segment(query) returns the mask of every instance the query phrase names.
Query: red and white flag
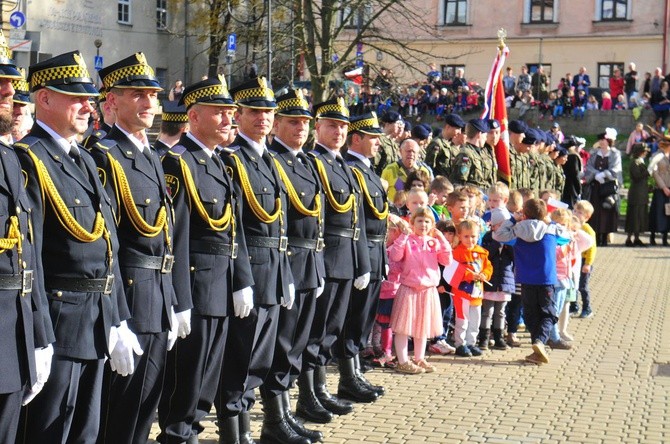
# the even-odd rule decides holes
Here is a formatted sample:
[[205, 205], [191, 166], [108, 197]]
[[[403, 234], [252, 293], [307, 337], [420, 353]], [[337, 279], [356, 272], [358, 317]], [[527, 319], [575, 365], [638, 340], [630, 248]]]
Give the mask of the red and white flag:
[[448, 284], [453, 288], [451, 289], [457, 289], [464, 278], [465, 272], [467, 269], [465, 265], [456, 261], [457, 260], [452, 260], [444, 269], [443, 273], [443, 277]]
[[363, 69], [364, 68], [360, 67], [353, 70], [345, 72], [344, 75], [346, 78], [354, 82], [355, 84], [362, 85], [363, 81]]

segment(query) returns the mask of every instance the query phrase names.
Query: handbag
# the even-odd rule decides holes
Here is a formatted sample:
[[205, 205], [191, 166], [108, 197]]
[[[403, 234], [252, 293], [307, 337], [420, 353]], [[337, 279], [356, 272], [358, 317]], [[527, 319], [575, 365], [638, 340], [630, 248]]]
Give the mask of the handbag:
[[618, 190], [618, 185], [616, 180], [609, 180], [599, 185], [598, 192], [600, 198], [605, 198], [609, 196], [617, 194]]

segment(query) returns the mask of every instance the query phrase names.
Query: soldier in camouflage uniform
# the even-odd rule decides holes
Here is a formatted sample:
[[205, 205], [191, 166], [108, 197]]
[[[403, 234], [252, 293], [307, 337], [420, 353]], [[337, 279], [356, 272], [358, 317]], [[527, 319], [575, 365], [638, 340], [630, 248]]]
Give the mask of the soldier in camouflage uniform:
[[553, 188], [562, 196], [566, 179], [565, 174], [563, 169], [563, 165], [567, 162], [568, 156], [568, 150], [560, 146], [554, 151], [557, 153], [554, 162], [554, 167], [555, 171], [554, 176], [554, 184]]
[[528, 144], [532, 145], [528, 154], [529, 166], [529, 181], [528, 186], [537, 196], [545, 182], [545, 169], [539, 152], [539, 148], [544, 139], [542, 132], [533, 128], [529, 128], [524, 139], [524, 143], [528, 142]]
[[484, 175], [487, 168], [484, 164], [481, 152], [486, 139], [486, 135], [490, 129], [487, 121], [482, 119], [471, 119], [465, 127], [466, 142], [462, 147], [455, 159], [450, 177], [450, 181], [455, 185], [473, 185], [485, 191], [489, 186], [488, 180]]
[[372, 165], [373, 169], [377, 175], [381, 176], [382, 171], [390, 164], [398, 160], [399, 156], [399, 137], [403, 134], [404, 122], [400, 114], [394, 111], [387, 111], [382, 115], [381, 120], [383, 124], [384, 133], [380, 138], [380, 148], [378, 152], [372, 160]]
[[458, 114], [450, 114], [445, 117], [445, 123], [440, 137], [433, 140], [428, 146], [425, 160], [426, 164], [432, 168], [434, 174], [446, 177], [450, 177], [452, 160], [458, 155], [461, 143], [456, 143], [457, 136], [460, 135], [465, 127], [465, 123]]
[[488, 124], [490, 129], [487, 134], [485, 143], [481, 153], [483, 161], [484, 171], [484, 176], [489, 182], [488, 188], [498, 181], [498, 168], [495, 150], [501, 136], [500, 123], [495, 119], [489, 119]]
[[527, 125], [522, 120], [514, 120], [509, 123], [508, 128], [510, 140], [510, 162], [511, 172], [510, 189], [528, 188], [528, 158], [527, 154], [529, 146], [522, 143], [525, 136], [525, 133], [528, 129]]

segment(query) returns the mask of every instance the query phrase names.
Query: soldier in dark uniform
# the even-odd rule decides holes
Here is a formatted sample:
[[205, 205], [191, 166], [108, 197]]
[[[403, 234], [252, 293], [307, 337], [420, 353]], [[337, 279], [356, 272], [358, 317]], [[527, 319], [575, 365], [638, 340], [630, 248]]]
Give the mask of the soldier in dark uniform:
[[32, 227], [32, 212], [24, 186], [24, 179], [16, 153], [3, 139], [11, 137], [12, 119], [12, 102], [17, 99], [13, 86], [14, 82], [24, 79], [9, 57], [10, 52], [3, 34], [0, 30], [0, 209], [0, 225], [4, 230], [0, 235], [0, 276], [2, 280], [0, 287], [0, 328], [3, 333], [0, 342], [0, 352], [2, 356], [0, 363], [0, 442], [8, 444], [14, 444], [18, 430], [21, 405], [29, 403], [40, 391], [49, 377], [53, 352], [52, 342], [54, 338], [41, 276], [36, 275], [41, 269], [41, 257], [35, 249]]
[[387, 111], [381, 117], [384, 133], [380, 139], [380, 148], [372, 162], [375, 173], [380, 176], [383, 170], [390, 164], [398, 160], [400, 155], [399, 148], [400, 139], [404, 129], [404, 121], [399, 113], [392, 111]]
[[[239, 417], [239, 432], [240, 442], [252, 442], [250, 427], [250, 411], [255, 402], [254, 389], [260, 386], [269, 374], [275, 346], [280, 308], [291, 310], [296, 292], [287, 252], [287, 226], [286, 211], [288, 199], [287, 191], [280, 178], [272, 156], [268, 151], [266, 139], [272, 128], [275, 108], [274, 93], [268, 86], [264, 77], [257, 77], [231, 90], [234, 99], [238, 106], [235, 118], [238, 125], [238, 136], [231, 146], [222, 152], [222, 157], [231, 170], [233, 178], [243, 191], [240, 199], [245, 233], [254, 284], [254, 308], [247, 319], [231, 319], [231, 329], [236, 333], [228, 338], [217, 400], [217, 415], [224, 434], [228, 436], [226, 430]], [[281, 418], [279, 399], [264, 399], [264, 406], [268, 417]], [[246, 379], [241, 371], [248, 367]], [[303, 443], [305, 438], [288, 434], [292, 438], [302, 438]]]
[[[309, 107], [300, 90], [292, 90], [277, 99], [277, 109], [274, 122], [274, 137], [270, 148], [275, 154], [275, 159], [280, 165], [280, 176], [289, 192], [289, 204], [286, 214], [287, 218], [288, 254], [295, 282], [296, 295], [293, 309], [280, 309], [278, 332], [271, 372], [260, 388], [263, 399], [271, 403], [273, 398], [279, 398], [285, 419], [294, 431], [314, 442], [321, 442], [324, 436], [319, 432], [306, 429], [292, 416], [288, 390], [299, 376], [302, 368], [302, 355], [306, 347], [316, 308], [316, 299], [323, 290], [325, 271], [323, 259], [323, 196], [316, 172], [302, 149], [309, 133], [309, 124], [312, 118]], [[269, 409], [266, 414], [262, 435], [274, 436], [275, 440], [286, 441], [286, 433], [281, 429], [277, 414], [273, 422]]]
[[84, 140], [82, 144], [85, 148], [90, 150], [92, 146], [104, 138], [106, 134], [110, 131], [116, 120], [116, 117], [110, 106], [106, 102], [106, 98], [107, 92], [104, 87], [101, 87], [98, 99], [98, 109], [100, 116], [100, 127], [96, 130], [91, 132]]
[[364, 349], [373, 327], [382, 279], [386, 278], [386, 270], [388, 263], [385, 244], [389, 206], [385, 189], [380, 179], [371, 168], [370, 159], [374, 157], [379, 147], [379, 140], [381, 133], [376, 114], [373, 112], [350, 118], [347, 141], [348, 150], [344, 158], [350, 167], [361, 191], [361, 196], [370, 264], [370, 283], [363, 289], [353, 288], [342, 333], [335, 345], [335, 354], [338, 359], [340, 375], [338, 390], [339, 397], [359, 402], [369, 402], [374, 401], [385, 392], [384, 387], [372, 385], [364, 378], [360, 369], [359, 353]]
[[161, 87], [142, 53], [137, 53], [101, 70], [99, 74], [107, 91], [107, 101], [116, 116], [116, 122], [104, 139], [91, 147], [91, 153], [98, 167], [98, 172], [115, 211], [119, 242], [119, 264], [123, 281], [119, 283], [123, 287], [131, 314], [128, 326], [136, 336], [144, 353], [128, 364], [130, 368], [116, 368], [117, 373], [111, 372], [116, 366], [114, 359], [105, 369], [103, 395], [102, 426], [97, 443], [143, 443], [147, 441], [161, 393], [167, 351], [176, 339], [178, 322], [174, 322], [172, 339], [168, 341], [172, 309], [176, 302], [170, 270], [174, 261], [172, 239], [172, 211], [169, 205], [163, 170], [158, 155], [150, 148], [146, 132], [152, 125]]
[[349, 119], [349, 112], [343, 100], [339, 98], [324, 102], [315, 106], [317, 144], [311, 155], [326, 197], [324, 231], [325, 246], [324, 255], [326, 274], [324, 293], [317, 301], [316, 313], [303, 363], [303, 371], [298, 381], [300, 391], [297, 408], [298, 414], [306, 419], [317, 422], [328, 422], [332, 417], [328, 412], [339, 415], [353, 412], [353, 405], [330, 394], [326, 382], [326, 366], [332, 356], [331, 349], [340, 335], [344, 324], [353, 285], [361, 291], [367, 287], [370, 277], [370, 262], [359, 186], [352, 172], [343, 159], [339, 149], [345, 144]]
[[488, 178], [484, 176], [485, 172], [485, 168], [482, 157], [481, 151], [486, 139], [486, 135], [490, 129], [487, 121], [482, 119], [473, 119], [468, 122], [465, 129], [466, 137], [466, 143], [462, 146], [460, 151], [454, 160], [450, 181], [455, 185], [473, 185], [485, 191], [489, 187]]
[[163, 159], [166, 183], [172, 199], [175, 216], [173, 247], [175, 258], [172, 274], [177, 303], [175, 310], [185, 327], [190, 316], [190, 334], [177, 342], [168, 354], [164, 387], [158, 410], [159, 425], [162, 430], [157, 440], [162, 443], [196, 443], [203, 428], [200, 422], [209, 412], [213, 403], [221, 371], [228, 333], [235, 334], [228, 326], [234, 310], [236, 316], [247, 317], [253, 305], [253, 280], [241, 221], [238, 191], [216, 153], [217, 146], [226, 139], [236, 107], [222, 79], [210, 78], [189, 86], [185, 89], [180, 101], [188, 110], [190, 129]]
[[27, 182], [28, 195], [33, 208], [35, 244], [42, 250], [44, 281], [55, 333], [54, 355], [50, 377], [43, 390], [25, 410], [20, 443], [94, 442], [98, 435], [104, 362], [110, 350], [112, 359], [133, 360], [133, 352], [141, 352], [136, 338], [124, 322], [130, 317], [123, 289], [117, 257], [118, 249], [115, 220], [110, 200], [99, 179], [95, 164], [89, 153], [76, 143], [76, 137], [86, 129], [92, 108], [88, 98], [98, 94], [81, 54], [76, 50], [30, 66], [28, 79], [36, 108], [36, 122], [29, 135], [15, 145]]
[[431, 167], [435, 176], [440, 175], [447, 178], [450, 177], [452, 163], [460, 151], [460, 144], [454, 143], [454, 137], [462, 132], [466, 125], [459, 114], [448, 114], [445, 118], [445, 122], [440, 137], [436, 138], [428, 145], [425, 163]]
[[[7, 137], [6, 141], [13, 143], [19, 141], [27, 132], [27, 128], [25, 128], [25, 119], [27, 115], [24, 111], [28, 111], [25, 108], [31, 103], [30, 96], [29, 86], [25, 78], [25, 72], [24, 68], [18, 68], [21, 78], [11, 80], [15, 92], [12, 99], [13, 107], [11, 127], [10, 133], [6, 135]], [[0, 43], [0, 48], [2, 48], [2, 43]]]
[[177, 143], [183, 134], [189, 130], [186, 109], [183, 105], [179, 105], [173, 102], [164, 102], [162, 112], [160, 132], [156, 141], [153, 146], [160, 158], [163, 158], [169, 149]]
[[497, 182], [498, 178], [497, 174], [498, 168], [495, 150], [501, 136], [500, 127], [500, 123], [495, 119], [488, 119], [489, 130], [486, 137], [486, 141], [481, 151], [482, 159], [482, 164], [484, 171], [484, 176], [490, 183], [487, 189]]

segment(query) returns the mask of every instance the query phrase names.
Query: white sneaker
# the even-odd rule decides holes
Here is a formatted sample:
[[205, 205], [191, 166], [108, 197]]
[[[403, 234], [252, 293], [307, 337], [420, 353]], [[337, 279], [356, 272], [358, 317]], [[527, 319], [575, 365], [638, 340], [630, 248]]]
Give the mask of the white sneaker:
[[566, 332], [560, 332], [560, 337], [564, 340], [570, 342], [574, 341], [574, 337], [568, 333]]
[[440, 340], [435, 343], [430, 345], [429, 349], [431, 353], [435, 353], [443, 355], [447, 355], [455, 352], [455, 348], [451, 346], [444, 340]]

